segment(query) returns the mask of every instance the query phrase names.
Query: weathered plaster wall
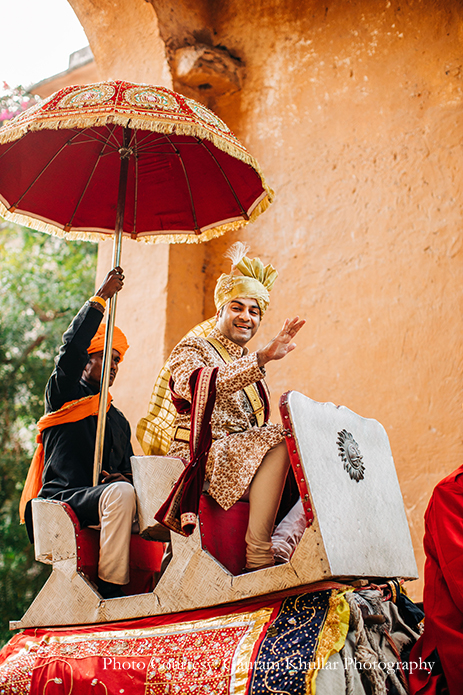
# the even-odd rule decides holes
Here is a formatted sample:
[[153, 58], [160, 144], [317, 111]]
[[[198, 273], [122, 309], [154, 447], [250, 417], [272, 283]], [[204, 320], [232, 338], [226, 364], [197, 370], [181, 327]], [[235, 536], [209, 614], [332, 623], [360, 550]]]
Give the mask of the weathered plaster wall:
[[168, 86], [172, 83], [165, 57], [165, 46], [160, 36], [156, 15], [151, 4], [143, 0], [68, 0], [73, 8], [85, 31], [102, 79], [123, 79], [131, 81], [161, 84]]
[[[233, 0], [217, 3], [177, 1], [174, 8], [168, 0], [103, 2], [73, 1], [103, 75], [166, 83], [166, 68], [174, 49], [197, 41], [223, 47], [244, 64], [245, 76], [240, 93], [207, 99], [258, 159], [277, 195], [274, 206], [240, 237], [251, 243], [253, 252], [277, 266], [281, 274], [257, 342], [269, 340], [288, 314], [298, 313], [308, 319], [295, 351], [286, 361], [269, 365], [269, 381], [275, 397], [274, 418], [279, 393], [297, 388], [316, 400], [343, 403], [362, 415], [380, 420], [389, 434], [420, 568], [422, 564], [422, 517], [434, 483], [461, 463], [463, 450], [461, 418], [462, 364], [460, 353], [462, 294], [461, 188], [463, 7], [456, 0], [376, 1]], [[229, 266], [221, 254], [236, 237], [227, 237], [210, 243], [195, 255], [190, 248], [133, 251], [130, 264], [124, 248], [127, 288], [121, 295], [119, 322], [131, 336], [143, 333], [144, 344], [156, 344], [155, 369], [175, 341], [198, 319], [211, 315], [214, 279]], [[134, 427], [144, 409], [156, 370], [137, 353], [124, 382], [122, 369], [119, 384], [124, 407]], [[142, 286], [136, 273], [142, 262], [152, 263], [150, 276]], [[142, 303], [138, 320], [122, 303], [130, 299]], [[126, 41], [142, 26], [150, 40]], [[100, 28], [111, 26], [109, 38]]]
[[[219, 113], [239, 132], [260, 162], [278, 194], [274, 208], [250, 229], [247, 238], [266, 260], [274, 260], [281, 274], [272, 302], [271, 312], [259, 338], [270, 338], [288, 312], [300, 313], [309, 321], [298, 341], [300, 349], [284, 363], [270, 365], [269, 378], [274, 395], [293, 387], [318, 400], [345, 404], [360, 414], [378, 419], [388, 430], [420, 567], [422, 563], [422, 518], [433, 485], [462, 462], [461, 417], [462, 388], [460, 343], [461, 323], [461, 143], [461, 9], [457, 3], [362, 3], [304, 4], [276, 4], [234, 3], [222, 24], [221, 42], [228, 46], [233, 38], [235, 51], [245, 59], [247, 79], [240, 95], [240, 112], [218, 108]], [[227, 240], [220, 240], [207, 249], [213, 259], [206, 297], [210, 296]], [[244, 37], [253, 37], [253, 51]]]

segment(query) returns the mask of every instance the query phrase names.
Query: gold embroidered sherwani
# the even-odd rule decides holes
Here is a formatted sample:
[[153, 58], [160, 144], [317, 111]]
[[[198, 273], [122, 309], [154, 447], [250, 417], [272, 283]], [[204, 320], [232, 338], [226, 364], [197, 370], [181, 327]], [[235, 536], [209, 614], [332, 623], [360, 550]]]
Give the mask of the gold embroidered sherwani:
[[[196, 369], [204, 367], [218, 367], [216, 400], [211, 420], [213, 441], [207, 460], [206, 479], [210, 482], [208, 493], [226, 510], [240, 499], [250, 483], [265, 454], [284, 439], [282, 426], [269, 424], [258, 428], [251, 406], [242, 389], [263, 379], [265, 372], [258, 366], [256, 353], [250, 353], [226, 337], [215, 327], [208, 337], [217, 339], [227, 350], [233, 359], [231, 363], [226, 364], [212, 345], [205, 338], [193, 337], [185, 338], [174, 348], [169, 359], [169, 366], [174, 384], [174, 392], [191, 403], [189, 382], [190, 376]], [[189, 460], [189, 446], [187, 442], [173, 441], [168, 455]], [[190, 414], [178, 414], [175, 425], [184, 428], [190, 428]]]

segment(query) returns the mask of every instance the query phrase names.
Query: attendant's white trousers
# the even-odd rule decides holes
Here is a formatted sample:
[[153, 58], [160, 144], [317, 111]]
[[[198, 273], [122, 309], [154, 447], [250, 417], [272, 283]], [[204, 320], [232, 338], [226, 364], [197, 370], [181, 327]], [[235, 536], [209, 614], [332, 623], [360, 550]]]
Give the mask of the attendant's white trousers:
[[100, 533], [100, 543], [98, 573], [100, 579], [115, 584], [123, 585], [129, 583], [129, 560], [130, 538], [134, 521], [136, 517], [136, 496], [134, 487], [128, 482], [121, 481], [109, 484], [102, 493], [99, 501]]

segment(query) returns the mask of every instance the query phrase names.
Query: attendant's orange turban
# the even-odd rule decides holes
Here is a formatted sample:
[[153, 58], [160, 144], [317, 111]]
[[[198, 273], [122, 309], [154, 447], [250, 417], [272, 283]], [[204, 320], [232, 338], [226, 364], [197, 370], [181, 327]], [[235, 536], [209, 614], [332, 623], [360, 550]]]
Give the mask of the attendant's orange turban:
[[[129, 347], [126, 337], [122, 331], [115, 325], [114, 330], [112, 348], [116, 350], [120, 353], [120, 362], [122, 362], [125, 353]], [[90, 354], [98, 352], [103, 352], [105, 336], [106, 324], [101, 323], [87, 351]]]

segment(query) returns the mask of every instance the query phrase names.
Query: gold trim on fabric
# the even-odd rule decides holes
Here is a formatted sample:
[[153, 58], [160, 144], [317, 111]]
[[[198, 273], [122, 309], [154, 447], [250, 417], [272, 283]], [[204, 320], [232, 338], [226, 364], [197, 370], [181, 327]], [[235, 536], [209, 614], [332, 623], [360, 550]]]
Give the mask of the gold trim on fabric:
[[393, 581], [388, 581], [387, 584], [388, 585], [391, 592], [391, 601], [394, 603], [398, 602], [397, 601], [397, 592], [396, 587]]
[[211, 366], [202, 368], [196, 384], [195, 395], [195, 408], [192, 414], [190, 427], [192, 431], [190, 435], [192, 440], [191, 447], [192, 452], [196, 452], [199, 440], [202, 425], [204, 418], [204, 414], [208, 399], [212, 375], [214, 370]]
[[306, 675], [306, 695], [316, 695], [316, 678], [320, 669], [324, 667], [328, 659], [331, 655], [340, 651], [344, 645], [349, 627], [350, 608], [345, 598], [346, 591], [341, 591], [333, 589], [330, 596], [328, 612], [321, 632], [318, 639], [318, 646], [314, 657], [313, 668], [309, 668]]
[[[256, 386], [254, 384], [250, 384], [242, 389], [245, 393], [249, 401], [259, 427], [263, 426], [265, 422], [265, 408]], [[234, 361], [225, 346], [218, 340], [214, 338], [208, 337], [206, 339], [216, 350], [226, 363], [230, 363]]]
[[[48, 634], [40, 640], [41, 644], [69, 644], [88, 640], [95, 641], [104, 641], [127, 638], [132, 639], [154, 637], [179, 633], [222, 628], [251, 621], [256, 626], [263, 627], [269, 620], [274, 608], [263, 608], [256, 611], [229, 614], [222, 616], [199, 620], [186, 621], [172, 624], [141, 628], [109, 630], [92, 632], [83, 631], [65, 635], [61, 635], [55, 632]], [[26, 643], [25, 647], [16, 653], [14, 657], [35, 649], [38, 642], [31, 639]]]
[[254, 647], [265, 625], [269, 622], [274, 609], [264, 608], [253, 613], [247, 614], [249, 616], [250, 628], [238, 648], [234, 660], [232, 672], [232, 683], [234, 683], [234, 691], [235, 695], [241, 695], [245, 693], [251, 664], [251, 659]]
[[[191, 244], [206, 242], [212, 239], [217, 238], [230, 231], [236, 231], [252, 222], [269, 207], [270, 202], [268, 196], [255, 208], [248, 220], [240, 219], [233, 222], [220, 223], [215, 227], [198, 234], [193, 230], [189, 232], [175, 232], [163, 233], [159, 232], [135, 234], [136, 241], [154, 244], [172, 244], [176, 243]], [[34, 217], [26, 212], [10, 211], [0, 200], [0, 215], [11, 222], [62, 238], [73, 240], [81, 240], [97, 242], [112, 238], [115, 230], [99, 231], [72, 230], [67, 231], [49, 221]], [[134, 238], [130, 232], [123, 232], [123, 237]]]
[[[164, 456], [168, 453], [173, 437], [177, 412], [173, 404], [169, 386], [170, 372], [166, 363], [161, 370], [155, 383], [148, 408], [148, 414], [138, 422], [136, 435], [145, 455], [153, 455]], [[185, 337], [206, 337], [212, 331], [216, 324], [216, 319], [213, 317], [195, 326]]]
[[[262, 621], [262, 626], [269, 621], [273, 608], [263, 608], [247, 613], [231, 613], [227, 615], [199, 620], [186, 620], [180, 623], [174, 623], [149, 627], [134, 628], [126, 630], [105, 630], [94, 632], [83, 632], [70, 635], [61, 635], [54, 633], [48, 635], [43, 641], [49, 644], [63, 644], [79, 642], [86, 640], [110, 640], [126, 638], [151, 637], [157, 637], [161, 635], [171, 635], [183, 632], [195, 632], [199, 630], [211, 630], [251, 621], [252, 619]], [[30, 646], [37, 644], [31, 640]]]

